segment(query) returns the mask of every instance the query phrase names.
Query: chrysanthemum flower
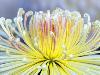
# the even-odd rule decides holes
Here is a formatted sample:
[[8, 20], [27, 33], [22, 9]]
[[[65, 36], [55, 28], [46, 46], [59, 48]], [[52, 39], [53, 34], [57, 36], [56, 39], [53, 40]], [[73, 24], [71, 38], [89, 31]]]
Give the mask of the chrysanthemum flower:
[[35, 12], [35, 14], [34, 15], [32, 11], [25, 12], [22, 8], [20, 8], [17, 16], [14, 20], [2, 18], [0, 18], [0, 75], [100, 75], [100, 54], [99, 56], [100, 51], [96, 49], [99, 48], [100, 44], [100, 21], [96, 20], [95, 22], [91, 22], [90, 20], [90, 16], [86, 13], [83, 18], [81, 16], [79, 12], [75, 11], [71, 12], [67, 10], [57, 9], [52, 12], [49, 11], [49, 10], [45, 13], [41, 11], [39, 12]]

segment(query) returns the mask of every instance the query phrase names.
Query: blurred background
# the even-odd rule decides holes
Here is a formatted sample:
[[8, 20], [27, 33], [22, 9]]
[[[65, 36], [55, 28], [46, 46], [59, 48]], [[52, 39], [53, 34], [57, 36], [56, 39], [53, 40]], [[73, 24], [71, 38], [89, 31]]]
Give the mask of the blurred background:
[[29, 10], [38, 11], [42, 11], [40, 10], [44, 11], [48, 10], [52, 10], [58, 7], [58, 8], [67, 9], [71, 11], [76, 10], [78, 10], [83, 15], [85, 12], [90, 14], [92, 20], [99, 19], [100, 21], [100, 0], [0, 0], [0, 17], [3, 17], [1, 16], [8, 18], [14, 18], [17, 14], [18, 8], [23, 8], [27, 11]]

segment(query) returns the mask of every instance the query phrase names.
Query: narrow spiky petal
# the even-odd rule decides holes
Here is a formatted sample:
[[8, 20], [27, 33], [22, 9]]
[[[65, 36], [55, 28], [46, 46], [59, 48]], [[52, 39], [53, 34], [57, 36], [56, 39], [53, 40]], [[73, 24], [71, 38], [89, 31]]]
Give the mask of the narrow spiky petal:
[[91, 22], [90, 17], [86, 12], [82, 18], [80, 13], [76, 11], [71, 12], [67, 10], [63, 10], [58, 8], [52, 12], [49, 11], [49, 10], [45, 13], [41, 11], [33, 13], [32, 11], [25, 12], [21, 7], [18, 12], [17, 17], [14, 18], [14, 20], [8, 19], [6, 19], [3, 17], [0, 18], [0, 75], [49, 75], [100, 75], [100, 51], [96, 49], [100, 48], [100, 21], [98, 20]]

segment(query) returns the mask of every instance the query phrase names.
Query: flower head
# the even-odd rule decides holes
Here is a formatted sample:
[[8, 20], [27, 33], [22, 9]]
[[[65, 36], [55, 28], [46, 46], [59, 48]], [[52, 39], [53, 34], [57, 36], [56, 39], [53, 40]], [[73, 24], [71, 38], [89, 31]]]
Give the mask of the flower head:
[[2, 55], [0, 55], [0, 74], [6, 75], [4, 74], [11, 75], [39, 75], [37, 74], [44, 75], [71, 75], [75, 74], [80, 75], [92, 75], [90, 74], [96, 75], [100, 75], [100, 54], [99, 56], [100, 51], [95, 50], [100, 47], [100, 21], [96, 20], [95, 22], [91, 22], [90, 17], [87, 13], [85, 14], [83, 18], [82, 18], [80, 13], [76, 11], [71, 12], [67, 10], [57, 9], [52, 12], [49, 11], [49, 10], [45, 13], [41, 11], [33, 13], [32, 11], [25, 12], [21, 7], [18, 12], [17, 17], [13, 19], [15, 20], [7, 19], [6, 19], [2, 17], [0, 19], [0, 34], [1, 32], [0, 36], [0, 53], [2, 53]]

